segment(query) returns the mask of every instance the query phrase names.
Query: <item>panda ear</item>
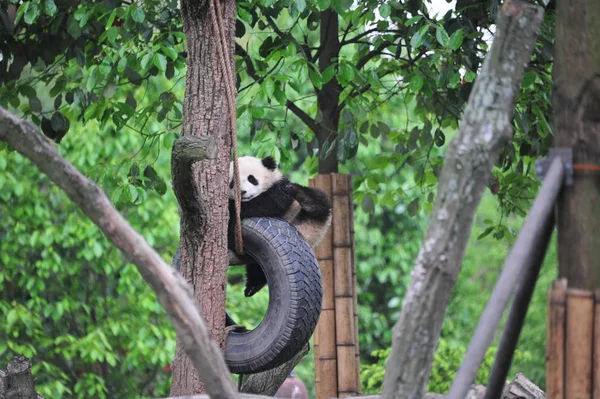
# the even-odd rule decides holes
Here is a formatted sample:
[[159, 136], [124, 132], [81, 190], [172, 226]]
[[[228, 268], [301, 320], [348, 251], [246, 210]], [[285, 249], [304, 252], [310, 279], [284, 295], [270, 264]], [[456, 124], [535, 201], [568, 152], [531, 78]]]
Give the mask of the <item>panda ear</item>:
[[262, 159], [262, 163], [264, 167], [272, 171], [274, 171], [276, 168], [277, 170], [277, 165], [273, 157], [269, 156]]

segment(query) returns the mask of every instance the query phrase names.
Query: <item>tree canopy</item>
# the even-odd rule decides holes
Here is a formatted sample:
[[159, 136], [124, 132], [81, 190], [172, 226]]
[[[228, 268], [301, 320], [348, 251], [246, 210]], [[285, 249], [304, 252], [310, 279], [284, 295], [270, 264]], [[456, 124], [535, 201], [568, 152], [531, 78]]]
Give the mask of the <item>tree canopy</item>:
[[[428, 1], [259, 0], [237, 2], [236, 53], [240, 155], [273, 155], [296, 180], [303, 181], [317, 172], [342, 171], [354, 175], [357, 231], [361, 344], [365, 364], [377, 364], [373, 351], [389, 347], [391, 333], [434, 196], [446, 142], [452, 137], [493, 33], [498, 1], [460, 0], [445, 14], [436, 14]], [[101, 184], [128, 219], [163, 255], [173, 255], [177, 242], [177, 207], [169, 185], [169, 151], [181, 127], [187, 51], [177, 0], [126, 1], [12, 0], [0, 4], [0, 105], [38, 125], [82, 171]], [[42, 391], [69, 397], [96, 393], [100, 396], [163, 395], [169, 390], [168, 364], [174, 351], [174, 334], [157, 302], [136, 273], [71, 203], [20, 156], [0, 146], [0, 308], [8, 321], [0, 331], [0, 359], [15, 353], [36, 357], [34, 373], [42, 376]], [[489, 187], [499, 210], [491, 199], [477, 234], [482, 240], [488, 235], [509, 241], [518, 227], [513, 217], [523, 215], [537, 184], [532, 174], [533, 159], [546, 153], [551, 144], [550, 107], [553, 17], [549, 4], [545, 24], [524, 79], [513, 123], [516, 134], [503, 153]], [[475, 322], [473, 304], [455, 311], [440, 350], [461, 352], [459, 326]], [[266, 299], [264, 294], [248, 305], [248, 312], [233, 312], [234, 318], [256, 323]], [[456, 290], [476, 298], [476, 293], [466, 281]], [[229, 303], [242, 299], [239, 290], [228, 288]], [[233, 270], [230, 281], [239, 282], [240, 274]], [[116, 370], [132, 379], [115, 378]]]

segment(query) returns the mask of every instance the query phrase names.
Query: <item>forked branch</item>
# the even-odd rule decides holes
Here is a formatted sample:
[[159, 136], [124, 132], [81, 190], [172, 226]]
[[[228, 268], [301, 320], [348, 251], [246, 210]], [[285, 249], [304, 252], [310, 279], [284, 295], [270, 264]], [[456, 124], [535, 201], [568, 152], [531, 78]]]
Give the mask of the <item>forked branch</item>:
[[[167, 312], [188, 355], [192, 361], [209, 395], [215, 398], [236, 398], [236, 390], [221, 352], [213, 341], [191, 293], [191, 289], [179, 273], [169, 266], [130, 224], [123, 217], [113, 206], [102, 189], [83, 175], [68, 161], [61, 156], [54, 145], [31, 124], [16, 117], [0, 106], [0, 140], [6, 142], [13, 148], [32, 162], [68, 195], [99, 228], [114, 245], [121, 250], [128, 260], [135, 264], [143, 277], [156, 293], [159, 301]], [[206, 150], [206, 158], [212, 156], [213, 152]], [[201, 149], [195, 155], [200, 155]]]

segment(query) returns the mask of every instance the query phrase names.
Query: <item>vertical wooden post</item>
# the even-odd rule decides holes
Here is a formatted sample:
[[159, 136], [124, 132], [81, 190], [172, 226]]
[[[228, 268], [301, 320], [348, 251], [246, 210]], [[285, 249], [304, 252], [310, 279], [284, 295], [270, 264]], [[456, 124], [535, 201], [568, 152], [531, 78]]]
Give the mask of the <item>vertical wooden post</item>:
[[354, 255], [354, 232], [353, 205], [351, 189], [351, 176], [333, 173], [329, 175], [320, 175], [310, 182], [311, 187], [320, 188], [332, 199], [332, 226], [316, 252], [322, 274], [324, 291], [322, 312], [314, 337], [315, 365], [315, 390], [317, 399], [328, 399], [332, 397], [344, 397], [355, 396], [360, 393], [359, 351], [358, 344], [358, 317], [356, 293], [356, 275]]
[[566, 297], [567, 283], [566, 279], [560, 279], [554, 281], [548, 293], [548, 323], [546, 349], [547, 353], [546, 360], [546, 383], [547, 399], [564, 399], [564, 373], [565, 355], [564, 351], [565, 339], [566, 317]]
[[[547, 370], [550, 387], [549, 398], [558, 398], [560, 384], [564, 382], [563, 398], [591, 398], [592, 394], [592, 365], [600, 361], [596, 355], [599, 330], [593, 328], [600, 324], [594, 308], [594, 291], [600, 288], [600, 225], [597, 221], [600, 215], [598, 173], [574, 167], [574, 184], [563, 188], [557, 204], [557, 237], [559, 277], [568, 281], [564, 355], [565, 359], [563, 376], [558, 375], [555, 363]], [[556, 7], [552, 105], [553, 110], [554, 146], [571, 148], [574, 165], [591, 165], [596, 166], [600, 164], [600, 126], [595, 115], [599, 115], [600, 93], [600, 49], [597, 38], [600, 34], [600, 3], [596, 0], [557, 0]], [[554, 345], [548, 348], [548, 359], [560, 358], [560, 349]], [[550, 309], [549, 329], [553, 329], [560, 319], [554, 320], [555, 314]], [[599, 393], [593, 392], [596, 398]]]
[[[316, 251], [323, 282], [323, 298], [321, 315], [314, 334], [318, 347], [314, 347], [315, 373], [318, 378], [318, 385], [315, 384], [316, 395], [317, 399], [326, 399], [337, 397], [338, 388], [337, 381], [337, 358], [335, 340], [336, 329], [335, 318], [334, 285], [333, 250], [333, 225], [327, 233]], [[332, 192], [331, 175], [318, 175], [313, 181], [314, 187], [323, 190], [328, 197], [332, 199]]]
[[567, 312], [566, 335], [565, 389], [565, 398], [591, 398], [592, 390], [592, 354], [594, 315], [594, 297], [592, 292], [584, 290], [569, 288], [567, 291], [567, 301], [566, 308]]
[[338, 363], [338, 391], [339, 397], [355, 396], [358, 392], [356, 381], [354, 315], [354, 303], [352, 281], [352, 249], [349, 216], [349, 197], [348, 179], [346, 175], [332, 174], [332, 183], [333, 199], [332, 203], [333, 213], [333, 253], [334, 257], [335, 295], [336, 342]]
[[354, 342], [355, 346], [355, 366], [356, 372], [357, 394], [360, 394], [361, 390], [360, 369], [359, 333], [358, 320], [358, 309], [356, 271], [355, 233], [355, 223], [353, 209], [352, 177], [349, 174], [348, 179], [348, 191], [349, 213], [349, 219], [351, 238], [351, 244], [352, 280], [354, 307], [353, 311], [354, 315], [354, 324], [355, 338]]

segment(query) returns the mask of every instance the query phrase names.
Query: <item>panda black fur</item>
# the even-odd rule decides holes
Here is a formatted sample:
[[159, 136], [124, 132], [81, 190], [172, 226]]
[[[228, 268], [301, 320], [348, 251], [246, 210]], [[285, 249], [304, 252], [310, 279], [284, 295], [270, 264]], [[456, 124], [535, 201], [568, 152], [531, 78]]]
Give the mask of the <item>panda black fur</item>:
[[[291, 182], [280, 171], [273, 157], [259, 158], [246, 156], [238, 158], [240, 178], [240, 190], [242, 195], [241, 210], [241, 219], [253, 217], [271, 217], [284, 218], [299, 230], [311, 247], [316, 248], [324, 236], [331, 223], [331, 205], [327, 196], [320, 190], [307, 187]], [[266, 279], [259, 265], [246, 265], [246, 283], [245, 296], [252, 296], [266, 284]], [[235, 210], [233, 180], [233, 161], [230, 165], [229, 206], [228, 245], [229, 249], [235, 249]], [[292, 209], [299, 204], [299, 210]], [[290, 215], [296, 214], [290, 221]]]

